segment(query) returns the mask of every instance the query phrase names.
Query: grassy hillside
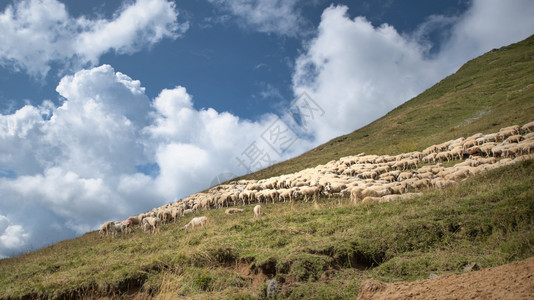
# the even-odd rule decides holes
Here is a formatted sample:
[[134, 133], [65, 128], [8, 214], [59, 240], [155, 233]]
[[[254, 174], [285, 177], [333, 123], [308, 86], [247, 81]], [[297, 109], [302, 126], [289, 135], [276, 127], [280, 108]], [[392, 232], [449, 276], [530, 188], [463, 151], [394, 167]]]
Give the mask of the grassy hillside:
[[462, 136], [466, 137], [478, 132], [494, 132], [507, 125], [517, 124], [521, 125], [534, 120], [534, 35], [522, 42], [491, 51], [465, 64], [454, 74], [444, 79], [418, 96], [396, 108], [381, 118], [354, 132], [334, 139], [293, 159], [285, 161], [251, 174], [241, 177], [248, 179], [261, 179], [295, 172], [305, 168], [313, 167], [344, 156], [354, 155], [363, 152], [375, 154], [396, 154], [423, 149], [431, 145]]
[[[155, 297], [162, 299], [188, 298], [205, 299], [265, 299], [266, 279], [275, 277], [280, 286], [279, 298], [298, 299], [355, 299], [362, 281], [369, 278], [387, 281], [410, 280], [428, 277], [429, 273], [442, 274], [460, 272], [468, 262], [476, 262], [484, 268], [534, 256], [534, 161], [530, 160], [472, 177], [451, 188], [441, 191], [429, 190], [423, 196], [407, 201], [355, 206], [349, 205], [348, 199], [320, 200], [318, 206], [308, 203], [280, 203], [264, 206], [265, 216], [260, 220], [252, 219], [252, 206], [245, 207], [246, 213], [228, 216], [221, 210], [203, 211], [210, 221], [209, 226], [186, 233], [179, 229], [193, 217], [183, 217], [175, 224], [164, 225], [159, 234], [149, 235], [138, 230], [126, 237], [100, 239], [95, 231], [15, 258], [0, 260], [0, 299], [39, 298], [69, 299], [108, 296], [115, 298]], [[455, 74], [380, 119], [353, 133], [333, 140], [301, 156], [249, 176], [257, 178], [292, 172], [345, 156], [364, 152], [376, 154], [392, 154], [424, 148], [431, 144], [474, 133], [495, 131], [504, 126], [532, 121], [534, 114], [534, 37], [523, 42], [491, 52], [468, 63]]]
[[484, 267], [495, 266], [534, 255], [534, 162], [531, 160], [492, 171], [470, 179], [453, 188], [442, 191], [430, 191], [423, 196], [410, 201], [358, 206], [350, 206], [347, 199], [320, 202], [320, 208], [308, 203], [278, 203], [264, 206], [265, 216], [260, 220], [252, 220], [252, 207], [245, 207], [246, 213], [228, 216], [221, 209], [204, 212], [210, 219], [210, 226], [185, 233], [178, 228], [192, 217], [181, 219], [179, 223], [164, 225], [159, 234], [147, 235], [138, 230], [128, 237], [100, 239], [96, 232], [15, 258], [0, 260], [0, 298], [43, 297], [71, 298], [76, 296], [91, 297], [113, 295], [122, 297], [148, 295], [171, 299], [178, 296], [195, 298], [260, 299], [265, 295], [265, 279], [273, 275], [281, 284], [281, 297], [292, 299], [338, 299], [355, 298], [362, 280], [369, 278], [391, 281], [425, 278], [431, 273], [441, 274], [459, 272], [469, 262], [476, 262]]

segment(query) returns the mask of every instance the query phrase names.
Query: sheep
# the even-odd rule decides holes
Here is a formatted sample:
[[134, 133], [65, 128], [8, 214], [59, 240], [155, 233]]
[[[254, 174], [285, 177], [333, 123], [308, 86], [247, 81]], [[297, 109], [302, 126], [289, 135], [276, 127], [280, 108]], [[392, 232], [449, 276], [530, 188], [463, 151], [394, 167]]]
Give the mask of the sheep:
[[286, 201], [288, 197], [290, 202], [292, 201], [292, 190], [290, 189], [284, 189], [279, 191], [279, 201], [287, 202]]
[[238, 213], [243, 213], [244, 211], [244, 209], [233, 208], [229, 208], [225, 210], [225, 214], [229, 214], [227, 215]]
[[196, 227], [203, 227], [207, 224], [208, 220], [206, 216], [199, 216], [201, 217], [196, 217], [194, 218], [182, 228], [182, 230], [187, 231]]
[[464, 153], [471, 156], [474, 155], [481, 154], [482, 152], [479, 146], [473, 146], [471, 147], [466, 149]]
[[436, 151], [436, 147], [437, 146], [433, 145], [431, 146], [430, 146], [423, 150], [422, 153], [423, 156], [427, 156], [432, 153], [435, 153]]
[[193, 209], [185, 209], [182, 214], [183, 216], [187, 215], [192, 214], [194, 213]]
[[343, 190], [347, 188], [348, 187], [344, 184], [336, 184], [332, 185], [331, 183], [327, 183], [325, 186], [325, 189], [329, 196], [329, 197], [335, 193], [339, 193]]
[[497, 140], [500, 136], [498, 133], [491, 133], [493, 134], [488, 134], [484, 135], [481, 137], [476, 139], [477, 144], [480, 145], [486, 143], [490, 141], [496, 142]]
[[150, 233], [159, 232], [159, 228], [162, 220], [156, 217], [147, 217], [143, 219], [143, 230], [145, 233], [150, 230]]
[[130, 216], [128, 219], [132, 222], [132, 226], [135, 225], [141, 226], [141, 222], [142, 218], [141, 219], [139, 215], [137, 216]]
[[436, 160], [439, 160], [441, 162], [446, 159], [448, 163], [450, 160], [450, 153], [448, 152], [441, 152], [436, 155]]
[[489, 143], [487, 143], [479, 147], [481, 151], [485, 154], [487, 155], [485, 156], [490, 156], [491, 152], [491, 151], [493, 148], [493, 147], [497, 146], [497, 143], [491, 142]]
[[436, 179], [432, 181], [433, 186], [438, 189], [443, 189], [457, 184], [456, 182], [452, 180]]
[[461, 160], [463, 156], [463, 149], [460, 145], [460, 147], [453, 148], [449, 153], [450, 153], [452, 159], [454, 160], [456, 156], [459, 160]]
[[256, 205], [253, 210], [254, 214], [254, 218], [260, 218], [262, 213], [262, 209], [261, 205]]
[[318, 200], [317, 199], [323, 187], [321, 186], [312, 186], [308, 187], [305, 187], [300, 190], [300, 192], [304, 197], [304, 201], [307, 202], [309, 197], [310, 197], [314, 200]]
[[389, 202], [402, 200], [406, 200], [411, 199], [415, 197], [421, 196], [424, 194], [422, 193], [404, 193], [406, 194], [398, 195], [387, 195], [383, 196], [379, 202]]
[[531, 152], [534, 148], [534, 141], [530, 140], [520, 144], [521, 148], [521, 152], [524, 153], [530, 154]]
[[182, 206], [178, 206], [180, 207], [173, 208], [171, 211], [172, 218], [174, 223], [176, 222], [177, 218], [183, 215], [183, 212], [184, 210]]
[[520, 133], [521, 127], [517, 125], [511, 125], [513, 126], [504, 127], [506, 128], [502, 128], [499, 130], [499, 134], [501, 132], [514, 132], [518, 134]]
[[104, 236], [108, 236], [111, 231], [111, 221], [107, 221], [102, 225], [100, 230], [99, 231], [99, 235], [101, 239]]
[[431, 153], [426, 156], [425, 155], [422, 159], [422, 162], [427, 163], [431, 162], [435, 162], [435, 161], [437, 154], [438, 153]]
[[519, 133], [515, 128], [511, 128], [507, 129], [500, 129], [504, 131], [499, 131], [499, 133], [497, 133], [497, 137], [502, 138], [500, 139], [505, 140], [507, 137], [512, 136]]
[[519, 143], [523, 138], [523, 136], [521, 135], [514, 135], [510, 136], [503, 141], [503, 143]]
[[404, 172], [400, 173], [397, 177], [397, 180], [400, 181], [406, 180], [413, 177], [414, 173], [412, 172]]
[[534, 128], [534, 121], [533, 121], [531, 122], [530, 122], [522, 126], [521, 129], [523, 132], [527, 132], [531, 133]]
[[160, 220], [161, 219], [163, 224], [169, 223], [172, 219], [172, 210], [170, 209], [165, 209], [158, 211], [157, 216]]
[[117, 232], [120, 232], [122, 236], [123, 235], [126, 224], [125, 226], [122, 222], [116, 221], [115, 222], [111, 222], [110, 226], [112, 238], [113, 238], [116, 236]]
[[413, 179], [407, 182], [411, 187], [412, 188], [418, 190], [430, 187], [431, 183], [431, 181], [430, 180], [425, 178], [426, 179]]
[[392, 191], [390, 187], [376, 186], [375, 187], [365, 188], [366, 189], [359, 187], [353, 188], [351, 191], [351, 201], [353, 204], [357, 204], [359, 200], [363, 199], [367, 197], [380, 197], [382, 196], [391, 194]]
[[404, 182], [400, 183], [397, 183], [393, 185], [389, 186], [389, 190], [390, 189], [392, 194], [402, 194], [406, 192], [407, 190], [407, 184]]
[[381, 200], [381, 197], [368, 196], [362, 199], [361, 204], [370, 204], [378, 202]]

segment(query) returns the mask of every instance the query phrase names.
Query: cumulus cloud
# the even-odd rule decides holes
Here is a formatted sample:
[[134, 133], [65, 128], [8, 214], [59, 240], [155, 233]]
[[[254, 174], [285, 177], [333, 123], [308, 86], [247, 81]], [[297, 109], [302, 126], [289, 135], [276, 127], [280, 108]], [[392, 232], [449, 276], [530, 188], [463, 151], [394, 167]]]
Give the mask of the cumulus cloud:
[[0, 259], [8, 256], [12, 254], [20, 251], [21, 247], [24, 247], [30, 237], [30, 234], [26, 232], [22, 226], [12, 223], [6, 216], [0, 215]]
[[96, 65], [100, 56], [110, 51], [114, 51], [119, 54], [132, 53], [153, 45], [164, 38], [176, 38], [183, 34], [188, 28], [188, 22], [181, 23], [177, 21], [178, 13], [173, 2], [169, 2], [165, 0], [140, 0], [122, 7], [111, 20], [99, 18], [90, 19], [84, 16], [74, 18], [68, 14], [64, 4], [56, 0], [21, 0], [12, 5], [8, 5], [0, 15], [0, 65], [11, 67], [17, 71], [26, 72], [34, 77], [43, 79], [51, 69], [51, 65], [56, 63], [66, 68], [79, 67], [87, 64]]
[[[324, 10], [316, 37], [310, 41], [304, 53], [297, 58], [293, 78], [293, 88], [296, 95], [306, 92], [325, 110], [326, 117], [313, 124], [313, 130], [317, 143], [322, 143], [338, 135], [345, 134], [373, 121], [399, 105], [420, 93], [437, 81], [455, 71], [466, 61], [494, 48], [524, 39], [534, 32], [534, 21], [531, 17], [534, 6], [531, 2], [523, 1], [504, 2], [500, 1], [474, 1], [472, 7], [462, 16], [432, 16], [413, 33], [399, 33], [392, 25], [385, 24], [375, 27], [364, 17], [349, 18], [347, 6], [331, 6]], [[437, 53], [430, 55], [429, 50], [433, 46], [423, 39], [431, 30], [444, 26], [450, 29]]]
[[29, 232], [44, 231], [33, 241], [41, 247], [44, 243], [86, 232], [104, 220], [137, 213], [165, 202], [164, 198], [152, 188], [152, 178], [137, 171], [137, 166], [151, 161], [145, 154], [145, 146], [142, 142], [142, 129], [149, 124], [147, 113], [150, 108], [150, 102], [139, 82], [106, 65], [81, 71], [71, 76], [65, 76], [58, 85], [57, 91], [65, 99], [59, 108], [46, 101], [40, 106], [27, 105], [9, 115], [0, 115], [0, 156], [2, 167], [7, 169], [4, 173], [14, 175], [0, 178], [0, 192], [5, 198], [0, 205], [0, 211], [8, 211], [14, 215], [13, 219]]
[[[3, 174], [12, 174], [0, 178], [0, 192], [4, 200], [0, 203], [0, 212], [10, 212], [10, 221], [0, 232], [5, 245], [0, 247], [0, 256], [12, 255], [11, 248], [38, 247], [97, 228], [103, 221], [122, 218], [142, 212], [205, 189], [218, 174], [225, 172], [240, 175], [247, 170], [239, 165], [236, 156], [255, 140], [276, 117], [272, 115], [266, 115], [258, 121], [243, 120], [227, 112], [218, 112], [213, 109], [196, 109], [191, 95], [181, 86], [164, 90], [154, 99], [148, 99], [140, 82], [116, 71], [108, 64], [63, 77], [56, 89], [64, 101], [57, 107], [48, 101], [39, 106], [27, 105], [10, 114], [0, 116], [0, 157]], [[27, 235], [35, 236], [28, 245]], [[152, 167], [155, 172], [145, 172]], [[19, 240], [13, 239], [17, 235], [21, 236]]]
[[[284, 36], [296, 36], [300, 34], [305, 22], [298, 9], [298, 0], [256, 0], [252, 1], [242, 0], [237, 1], [227, 0], [209, 0], [209, 1], [238, 19], [237, 23], [244, 28], [251, 29], [259, 32]], [[230, 18], [223, 18], [227, 21]]]

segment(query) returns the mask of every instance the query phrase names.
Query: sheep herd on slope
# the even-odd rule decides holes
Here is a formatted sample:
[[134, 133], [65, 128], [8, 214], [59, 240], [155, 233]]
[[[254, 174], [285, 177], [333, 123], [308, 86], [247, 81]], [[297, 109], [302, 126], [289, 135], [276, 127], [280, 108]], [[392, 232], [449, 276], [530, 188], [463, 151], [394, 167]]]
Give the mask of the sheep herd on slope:
[[[219, 185], [211, 188], [207, 192], [197, 193], [177, 201], [127, 219], [123, 221], [107, 222], [102, 225], [100, 232], [101, 237], [105, 235], [129, 234], [133, 226], [140, 226], [146, 234], [158, 232], [161, 224], [175, 222], [184, 216], [206, 210], [227, 207], [225, 214], [243, 213], [244, 210], [236, 207], [258, 203], [254, 210], [254, 218], [261, 216], [261, 204], [281, 202], [308, 201], [316, 201], [320, 196], [329, 197], [350, 197], [352, 204], [363, 204], [377, 202], [387, 202], [407, 199], [420, 195], [421, 190], [432, 188], [442, 189], [456, 184], [458, 181], [491, 169], [514, 163], [520, 158], [529, 159], [534, 157], [534, 120], [521, 127], [517, 125], [501, 128], [499, 132], [487, 134], [478, 133], [467, 138], [463, 137], [426, 148], [422, 151], [416, 151], [393, 156], [360, 154], [346, 157], [294, 173], [260, 180], [241, 180]], [[181, 229], [187, 230], [207, 225], [207, 217], [203, 216], [194, 218]], [[444, 167], [441, 163], [454, 160], [465, 160], [450, 167]]]

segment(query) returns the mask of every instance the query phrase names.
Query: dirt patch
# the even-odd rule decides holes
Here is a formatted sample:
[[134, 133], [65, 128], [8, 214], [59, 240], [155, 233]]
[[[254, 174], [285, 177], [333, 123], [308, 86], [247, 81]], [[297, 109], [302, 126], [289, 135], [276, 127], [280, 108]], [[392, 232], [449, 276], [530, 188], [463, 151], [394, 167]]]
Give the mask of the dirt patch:
[[358, 300], [375, 299], [534, 299], [534, 257], [498, 267], [483, 269], [479, 271], [475, 271], [460, 275], [445, 275], [432, 279], [422, 280], [411, 282], [385, 283], [372, 280], [368, 280], [361, 285]]

